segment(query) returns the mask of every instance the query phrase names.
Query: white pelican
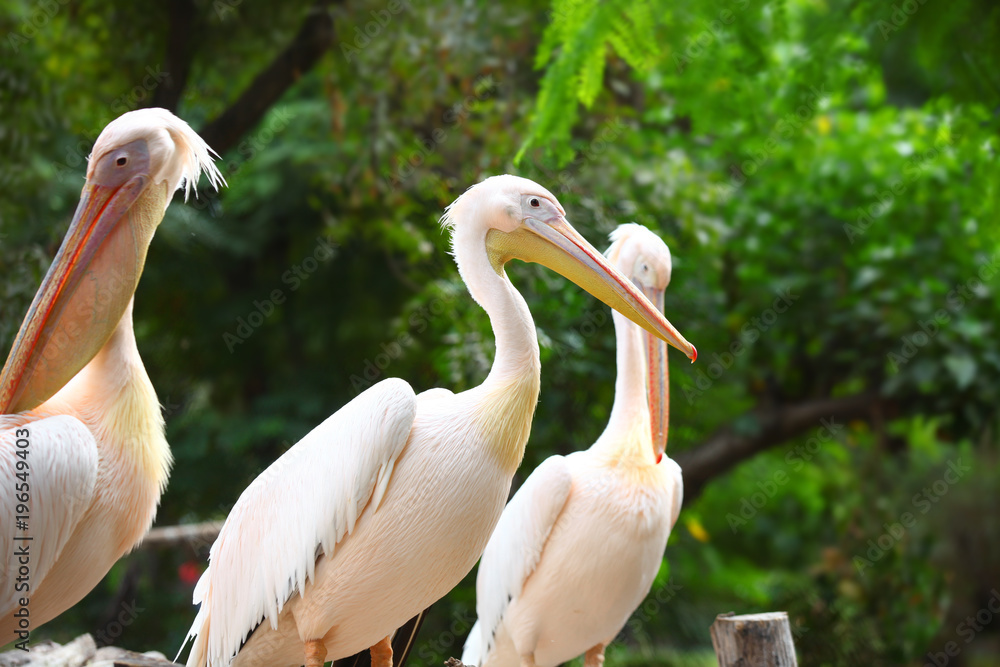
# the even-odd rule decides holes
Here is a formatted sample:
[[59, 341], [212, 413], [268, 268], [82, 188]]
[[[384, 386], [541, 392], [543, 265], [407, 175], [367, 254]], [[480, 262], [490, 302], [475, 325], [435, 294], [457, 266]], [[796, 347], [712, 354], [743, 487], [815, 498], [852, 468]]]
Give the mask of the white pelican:
[[369, 649], [373, 667], [392, 665], [390, 638], [396, 628], [451, 590], [476, 563], [499, 517], [524, 450], [539, 389], [539, 351], [534, 324], [525, 302], [506, 275], [503, 265], [512, 258], [538, 262], [554, 269], [695, 358], [696, 351], [640, 292], [568, 224], [562, 207], [548, 190], [529, 180], [507, 175], [492, 177], [469, 189], [449, 207], [442, 223], [452, 230], [453, 255], [469, 291], [489, 316], [496, 338], [496, 359], [484, 384], [459, 394], [438, 388], [416, 395], [405, 381], [388, 378], [359, 395], [289, 449], [247, 488], [236, 503], [210, 553], [210, 565], [195, 588], [194, 602], [201, 605], [188, 637], [196, 636], [187, 664], [192, 667], [232, 665], [277, 667], [305, 665], [313, 667]]
[[[665, 455], [669, 406], [666, 344], [644, 332], [616, 312], [613, 316], [618, 344], [616, 394], [607, 428], [589, 450], [548, 458], [529, 477], [507, 505], [482, 556], [477, 577], [477, 621], [466, 642], [461, 662], [480, 667], [553, 667], [585, 653], [585, 667], [601, 667], [605, 646], [617, 635], [649, 591], [660, 566], [667, 539], [681, 507], [683, 489], [680, 467]], [[626, 224], [614, 231], [607, 257], [662, 310], [664, 290], [671, 278], [671, 255], [660, 238], [641, 225]]]
[[0, 487], [0, 552], [4, 553], [0, 574], [0, 645], [20, 638], [81, 600], [149, 529], [172, 462], [159, 405], [138, 353], [132, 323], [133, 297], [151, 240], [174, 191], [183, 185], [189, 193], [203, 169], [216, 187], [223, 180], [211, 161], [208, 147], [186, 123], [161, 108], [126, 113], [106, 126], [94, 144], [81, 197], [69, 230], [28, 311], [0, 377], [0, 464], [5, 480]]

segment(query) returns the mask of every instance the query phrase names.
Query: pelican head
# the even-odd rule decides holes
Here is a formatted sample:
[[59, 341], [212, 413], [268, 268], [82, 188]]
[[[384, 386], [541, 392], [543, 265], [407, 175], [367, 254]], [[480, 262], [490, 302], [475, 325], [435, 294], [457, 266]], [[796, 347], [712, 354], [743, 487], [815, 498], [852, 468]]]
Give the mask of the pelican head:
[[[612, 243], [607, 252], [608, 259], [626, 275], [658, 310], [662, 311], [664, 304], [664, 292], [670, 281], [672, 268], [671, 253], [665, 243], [654, 233], [644, 226], [632, 223], [620, 225], [610, 236]], [[669, 412], [667, 349], [663, 341], [646, 333], [644, 337], [647, 372], [647, 395], [651, 424], [654, 459], [658, 462], [666, 447]]]
[[80, 200], [65, 238], [23, 322], [0, 379], [0, 414], [32, 409], [51, 397], [88, 363], [107, 342], [128, 307], [142, 271], [149, 244], [174, 191], [183, 186], [187, 197], [204, 170], [215, 188], [225, 181], [212, 162], [209, 147], [186, 123], [164, 109], [145, 109], [125, 114], [108, 124], [98, 137], [92, 151]]
[[633, 283], [609, 262], [568, 223], [563, 208], [551, 192], [530, 180], [510, 175], [490, 177], [470, 188], [449, 207], [444, 218], [444, 224], [454, 227], [453, 246], [457, 259], [460, 249], [470, 246], [485, 247], [485, 258], [496, 273], [503, 277], [505, 264], [512, 259], [539, 263], [566, 277], [658, 338], [678, 348], [694, 361], [697, 351], [642, 294]]

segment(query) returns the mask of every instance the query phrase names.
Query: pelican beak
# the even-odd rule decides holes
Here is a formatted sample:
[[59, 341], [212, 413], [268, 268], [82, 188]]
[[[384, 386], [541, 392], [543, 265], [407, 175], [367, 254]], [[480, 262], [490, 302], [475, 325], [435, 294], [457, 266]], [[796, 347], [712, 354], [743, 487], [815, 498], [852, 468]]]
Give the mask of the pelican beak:
[[[659, 462], [666, 448], [669, 422], [669, 396], [668, 353], [666, 344], [663, 340], [648, 333], [644, 333], [647, 365], [647, 394], [651, 423], [652, 439], [655, 462]], [[664, 303], [664, 290], [644, 286], [641, 291], [655, 307], [662, 312]]]
[[9, 414], [35, 408], [53, 395], [93, 358], [110, 337], [129, 304], [145, 259], [145, 247], [138, 248], [139, 243], [132, 230], [121, 230], [131, 208], [150, 182], [145, 142], [140, 140], [128, 146], [137, 163], [125, 181], [102, 183], [88, 178], [67, 234], [34, 299], [19, 331], [0, 378], [0, 414]]
[[544, 221], [529, 217], [510, 233], [493, 228], [488, 232], [486, 240], [487, 249], [493, 268], [502, 275], [504, 263], [514, 258], [541, 264], [559, 273], [624, 315], [650, 333], [679, 349], [694, 362], [698, 352], [625, 276], [613, 266], [561, 216]]

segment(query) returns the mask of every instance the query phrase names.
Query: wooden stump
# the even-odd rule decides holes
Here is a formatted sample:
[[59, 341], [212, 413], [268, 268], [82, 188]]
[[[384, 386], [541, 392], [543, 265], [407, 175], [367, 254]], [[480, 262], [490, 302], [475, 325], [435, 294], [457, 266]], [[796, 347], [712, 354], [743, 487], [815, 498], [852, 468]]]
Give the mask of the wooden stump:
[[719, 615], [711, 627], [711, 634], [713, 645], [720, 667], [797, 667], [797, 660], [788, 617], [786, 612], [771, 612], [737, 616], [731, 613]]

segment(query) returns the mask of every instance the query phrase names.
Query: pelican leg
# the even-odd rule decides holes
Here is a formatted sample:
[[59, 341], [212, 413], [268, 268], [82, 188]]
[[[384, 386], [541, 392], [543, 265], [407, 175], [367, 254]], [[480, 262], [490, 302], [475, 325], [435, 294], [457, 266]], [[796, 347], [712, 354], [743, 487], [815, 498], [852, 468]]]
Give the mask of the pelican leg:
[[588, 650], [585, 655], [584, 667], [602, 667], [604, 662], [605, 657], [604, 653], [606, 644], [600, 643]]
[[370, 648], [371, 662], [372, 667], [392, 667], [393, 663], [393, 654], [391, 642], [391, 636], [388, 636]]
[[327, 650], [322, 639], [306, 640], [305, 647], [305, 667], [323, 667], [327, 654]]

